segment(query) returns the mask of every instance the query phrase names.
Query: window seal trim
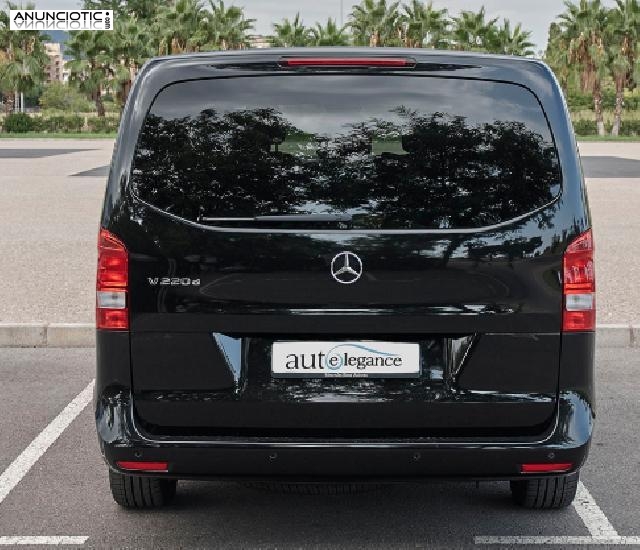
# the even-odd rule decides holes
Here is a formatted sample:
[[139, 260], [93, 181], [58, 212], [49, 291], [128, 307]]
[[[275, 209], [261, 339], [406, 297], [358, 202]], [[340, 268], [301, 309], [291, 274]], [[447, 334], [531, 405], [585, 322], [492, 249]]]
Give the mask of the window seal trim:
[[561, 191], [549, 202], [533, 210], [497, 224], [468, 228], [432, 229], [322, 229], [302, 228], [298, 229], [270, 228], [232, 228], [199, 223], [166, 211], [149, 203], [138, 196], [133, 189], [130, 189], [131, 196], [136, 200], [155, 212], [198, 229], [209, 230], [221, 233], [235, 233], [258, 234], [272, 233], [291, 234], [319, 234], [342, 235], [385, 235], [418, 234], [429, 235], [473, 234], [500, 230], [507, 226], [520, 222], [545, 210], [561, 200], [562, 195]]
[[[558, 192], [551, 200], [535, 209], [499, 223], [490, 225], [470, 228], [428, 229], [312, 229], [308, 228], [292, 229], [268, 228], [232, 228], [199, 223], [166, 211], [149, 203], [140, 197], [131, 182], [133, 169], [133, 155], [129, 163], [125, 188], [131, 197], [157, 213], [196, 228], [222, 233], [235, 233], [258, 234], [270, 233], [291, 234], [365, 235], [400, 235], [404, 234], [425, 235], [473, 234], [501, 230], [507, 226], [521, 221], [545, 210], [561, 200], [564, 191], [565, 175], [556, 140], [551, 123], [542, 103], [534, 91], [522, 83], [505, 80], [464, 76], [444, 76], [418, 72], [408, 73], [404, 72], [382, 73], [372, 71], [371, 73], [352, 73], [356, 76], [400, 76], [414, 78], [431, 78], [447, 80], [468, 80], [518, 86], [531, 94], [539, 106], [548, 128], [553, 145], [558, 153], [559, 171]], [[253, 78], [272, 76], [290, 77], [301, 76], [298, 72], [269, 71], [265, 73], [200, 77], [175, 80], [163, 86], [155, 93], [143, 118], [143, 123], [137, 134], [134, 149], [137, 148], [144, 123], [158, 96], [166, 89], [176, 84], [196, 81]], [[326, 72], [304, 73], [304, 76], [326, 76]], [[349, 73], [336, 73], [344, 75]]]

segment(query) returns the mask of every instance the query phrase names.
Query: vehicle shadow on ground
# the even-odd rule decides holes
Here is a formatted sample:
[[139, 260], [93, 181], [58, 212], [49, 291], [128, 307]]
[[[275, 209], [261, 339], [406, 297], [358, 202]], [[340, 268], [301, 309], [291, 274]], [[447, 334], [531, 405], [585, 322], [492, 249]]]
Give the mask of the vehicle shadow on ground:
[[118, 516], [135, 521], [139, 533], [145, 531], [143, 517], [163, 525], [163, 531], [171, 537], [176, 528], [184, 535], [197, 537], [190, 542], [196, 544], [200, 538], [214, 537], [218, 540], [230, 542], [234, 539], [247, 546], [267, 544], [290, 545], [302, 544], [345, 545], [355, 544], [388, 545], [418, 545], [427, 543], [472, 544], [474, 535], [492, 534], [509, 535], [536, 534], [582, 534], [574, 509], [549, 513], [526, 510], [512, 506], [508, 483], [481, 483], [477, 490], [474, 483], [455, 483], [393, 484], [352, 494], [284, 494], [275, 490], [247, 487], [241, 484], [181, 482], [176, 500], [167, 508], [150, 512], [123, 512]]

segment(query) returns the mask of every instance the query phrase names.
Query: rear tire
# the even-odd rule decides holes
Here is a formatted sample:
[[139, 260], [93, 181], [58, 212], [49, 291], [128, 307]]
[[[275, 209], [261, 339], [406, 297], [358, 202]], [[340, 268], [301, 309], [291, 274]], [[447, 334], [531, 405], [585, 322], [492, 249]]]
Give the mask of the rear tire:
[[169, 503], [175, 497], [177, 482], [174, 480], [121, 474], [113, 471], [109, 471], [109, 480], [111, 492], [116, 503], [125, 508], [156, 508], [161, 507]]
[[579, 472], [566, 475], [538, 479], [511, 481], [510, 484], [513, 501], [524, 508], [545, 510], [546, 509], [560, 509], [569, 506], [573, 501], [576, 494], [579, 477]]

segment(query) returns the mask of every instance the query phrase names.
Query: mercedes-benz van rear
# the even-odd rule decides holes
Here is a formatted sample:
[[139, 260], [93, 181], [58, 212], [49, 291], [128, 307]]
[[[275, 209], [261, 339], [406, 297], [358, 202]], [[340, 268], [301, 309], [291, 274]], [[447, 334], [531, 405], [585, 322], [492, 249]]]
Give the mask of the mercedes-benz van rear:
[[377, 48], [215, 53], [154, 59], [143, 67], [125, 108], [110, 171], [98, 244], [96, 422], [115, 501], [129, 507], [162, 505], [174, 495], [177, 479], [271, 480], [292, 483], [351, 483], [449, 478], [510, 480], [515, 502], [528, 507], [553, 508], [570, 504], [590, 441], [593, 419], [594, 276], [591, 225], [575, 139], [560, 88], [544, 63], [525, 59]]

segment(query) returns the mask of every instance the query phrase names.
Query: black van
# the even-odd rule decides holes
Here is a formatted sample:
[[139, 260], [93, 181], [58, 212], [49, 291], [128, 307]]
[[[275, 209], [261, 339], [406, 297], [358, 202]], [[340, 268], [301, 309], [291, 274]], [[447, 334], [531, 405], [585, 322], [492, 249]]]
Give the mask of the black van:
[[591, 222], [574, 134], [560, 88], [545, 64], [529, 59], [402, 49], [325, 48], [209, 53], [152, 59], [144, 66], [127, 101], [111, 165], [98, 243], [96, 423], [115, 501], [126, 507], [155, 507], [171, 500], [178, 479], [218, 479], [354, 487], [362, 483], [450, 478], [510, 481], [515, 503], [532, 508], [560, 508], [573, 501], [595, 421], [593, 379], [595, 308]]

